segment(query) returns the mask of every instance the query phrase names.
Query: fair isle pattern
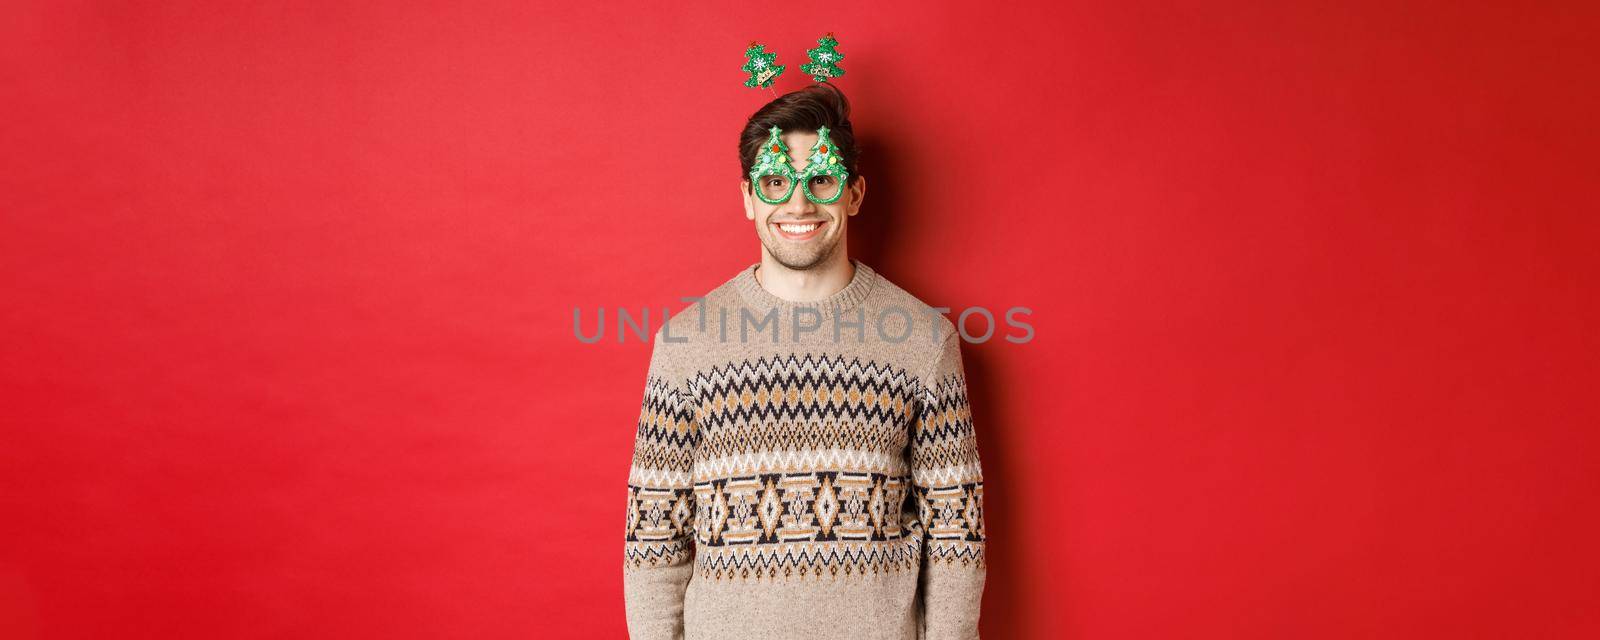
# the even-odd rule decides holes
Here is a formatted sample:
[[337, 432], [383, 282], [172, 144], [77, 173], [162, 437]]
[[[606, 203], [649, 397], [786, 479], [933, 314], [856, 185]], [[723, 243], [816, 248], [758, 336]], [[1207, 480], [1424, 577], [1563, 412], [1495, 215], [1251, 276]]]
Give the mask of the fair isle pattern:
[[928, 554], [930, 560], [982, 567], [985, 563], [984, 549], [986, 538], [982, 516], [983, 487], [981, 482], [958, 486], [928, 489], [916, 488], [918, 512], [922, 522], [928, 523]]
[[916, 383], [906, 372], [890, 367], [832, 355], [803, 353], [783, 355], [730, 364], [698, 374], [690, 382], [689, 391], [699, 404], [698, 412], [702, 428], [709, 433], [748, 424], [793, 422], [813, 423], [826, 421], [873, 424], [907, 424], [913, 411]]
[[964, 374], [958, 371], [940, 378], [934, 385], [922, 388], [911, 450], [915, 500], [920, 521], [927, 526], [929, 560], [984, 567], [986, 534], [983, 515], [983, 482]]
[[912, 429], [914, 442], [910, 454], [910, 465], [928, 485], [950, 485], [981, 480], [981, 471], [964, 375], [956, 373], [945, 376], [932, 386], [918, 389], [921, 395], [915, 424]]
[[687, 487], [690, 483], [694, 452], [699, 446], [700, 434], [682, 391], [663, 380], [652, 376], [647, 379], [643, 403], [638, 421], [629, 481], [631, 485], [659, 487]]
[[693, 557], [693, 550], [689, 539], [682, 534], [689, 528], [689, 515], [693, 509], [692, 491], [684, 490], [642, 488], [630, 485], [625, 559], [626, 563], [636, 567], [649, 566], [667, 566], [684, 562]]
[[700, 436], [681, 392], [664, 380], [652, 376], [647, 379], [645, 392], [637, 427], [633, 458], [628, 483], [628, 503], [624, 561], [631, 566], [668, 566], [687, 561], [694, 554], [688, 535], [695, 506], [691, 482], [692, 454], [698, 445]]
[[916, 380], [902, 369], [827, 354], [797, 353], [732, 363], [702, 371], [689, 381], [689, 393], [697, 407], [694, 413], [704, 435], [695, 475], [696, 537], [702, 555], [695, 560], [700, 577], [718, 580], [843, 577], [916, 568], [921, 535], [907, 540], [907, 524], [921, 531], [908, 507], [909, 477], [905, 454], [918, 395]]
[[916, 570], [919, 545], [915, 536], [904, 539], [884, 542], [815, 542], [781, 543], [751, 547], [712, 547], [704, 549], [694, 559], [696, 572], [702, 578], [716, 580], [749, 580], [802, 578], [832, 578]]
[[847, 422], [824, 418], [821, 422], [789, 421], [747, 423], [706, 433], [698, 456], [695, 477], [697, 482], [736, 476], [821, 469], [873, 469], [892, 474], [903, 474], [907, 464], [903, 453], [908, 440], [908, 430], [902, 421]]
[[880, 541], [899, 539], [902, 535], [901, 508], [905, 501], [904, 479], [875, 473], [814, 472], [799, 474], [768, 474], [696, 483], [695, 498], [699, 506], [697, 513], [697, 536], [702, 546], [711, 546], [833, 540]]
[[681, 388], [650, 378], [639, 420], [629, 491], [627, 559], [634, 566], [665, 566], [693, 560], [698, 575], [715, 580], [838, 577], [915, 569], [922, 559], [978, 567], [984, 566], [983, 489], [964, 378], [950, 374], [928, 388], [906, 371], [860, 359], [800, 352], [701, 369]]

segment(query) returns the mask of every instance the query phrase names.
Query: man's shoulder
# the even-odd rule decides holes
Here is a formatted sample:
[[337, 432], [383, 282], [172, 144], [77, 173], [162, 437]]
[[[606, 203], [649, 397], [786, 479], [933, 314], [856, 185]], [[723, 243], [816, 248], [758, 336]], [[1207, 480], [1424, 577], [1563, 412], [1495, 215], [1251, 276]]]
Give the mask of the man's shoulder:
[[931, 342], [938, 344], [956, 332], [955, 324], [948, 318], [949, 307], [935, 307], [897, 284], [881, 273], [877, 271], [877, 284], [869, 302], [872, 312], [881, 316], [887, 314], [898, 314], [902, 311], [915, 320], [915, 326], [935, 333]]
[[744, 270], [740, 270], [721, 283], [699, 295], [685, 296], [677, 302], [677, 309], [669, 314], [655, 333], [653, 340], [661, 340], [664, 336], [671, 339], [666, 342], [673, 343], [703, 339], [711, 333], [708, 329], [716, 320], [717, 310], [738, 306], [741, 298], [737, 288], [737, 281]]

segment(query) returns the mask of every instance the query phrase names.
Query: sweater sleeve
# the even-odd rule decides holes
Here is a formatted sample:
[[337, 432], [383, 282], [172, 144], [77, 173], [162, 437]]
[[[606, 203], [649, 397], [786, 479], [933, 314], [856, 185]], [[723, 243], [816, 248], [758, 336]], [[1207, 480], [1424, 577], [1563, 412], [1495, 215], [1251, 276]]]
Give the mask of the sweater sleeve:
[[924, 377], [910, 445], [910, 463], [915, 505], [927, 536], [923, 552], [920, 582], [922, 605], [920, 638], [927, 640], [977, 640], [981, 599], [986, 572], [982, 474], [960, 351], [959, 332], [951, 331]]
[[627, 629], [632, 640], [682, 640], [684, 593], [693, 575], [695, 499], [693, 491], [693, 454], [700, 437], [686, 389], [664, 374], [663, 341], [659, 334], [655, 339], [638, 422], [628, 480], [628, 502], [624, 557], [624, 589]]

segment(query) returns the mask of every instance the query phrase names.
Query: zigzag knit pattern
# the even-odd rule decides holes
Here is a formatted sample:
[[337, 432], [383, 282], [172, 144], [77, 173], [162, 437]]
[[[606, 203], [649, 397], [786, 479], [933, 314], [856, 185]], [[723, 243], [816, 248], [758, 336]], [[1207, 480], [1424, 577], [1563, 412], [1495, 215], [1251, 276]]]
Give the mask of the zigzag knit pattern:
[[[802, 353], [728, 363], [699, 372], [681, 389], [654, 377], [648, 382], [638, 425], [627, 534], [629, 562], [650, 565], [680, 560], [688, 551], [683, 534], [691, 530], [699, 547], [735, 547], [696, 559], [700, 575], [717, 579], [835, 575], [915, 568], [904, 552], [907, 534], [926, 535], [930, 560], [976, 564], [983, 563], [982, 481], [972, 481], [978, 463], [964, 381], [956, 373], [927, 388], [907, 372], [854, 357]], [[799, 542], [851, 542], [876, 544], [795, 546]], [[677, 487], [649, 486], [646, 482], [676, 482]], [[842, 471], [877, 467], [883, 471]]]

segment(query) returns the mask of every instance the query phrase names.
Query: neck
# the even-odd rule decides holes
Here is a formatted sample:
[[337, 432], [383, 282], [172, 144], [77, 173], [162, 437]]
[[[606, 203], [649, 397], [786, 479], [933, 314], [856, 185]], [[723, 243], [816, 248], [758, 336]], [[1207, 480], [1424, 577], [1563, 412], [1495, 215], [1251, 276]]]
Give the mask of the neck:
[[844, 251], [839, 251], [811, 268], [803, 270], [789, 269], [763, 250], [760, 264], [755, 273], [756, 280], [764, 290], [781, 299], [791, 302], [813, 302], [826, 299], [849, 285], [854, 276], [855, 268]]

